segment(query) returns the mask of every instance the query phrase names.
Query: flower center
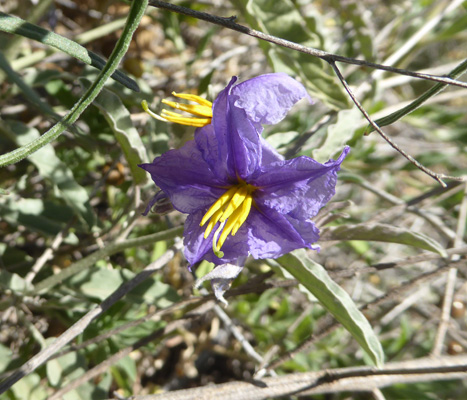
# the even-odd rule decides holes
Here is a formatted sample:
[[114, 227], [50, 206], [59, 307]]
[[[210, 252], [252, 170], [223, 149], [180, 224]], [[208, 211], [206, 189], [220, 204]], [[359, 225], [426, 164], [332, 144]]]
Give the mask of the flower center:
[[197, 116], [195, 117], [186, 117], [181, 114], [167, 110], [162, 110], [161, 115], [156, 114], [150, 111], [147, 103], [144, 99], [141, 104], [145, 112], [152, 116], [154, 118], [161, 121], [169, 122], [198, 127], [202, 127], [211, 123], [212, 113], [212, 103], [209, 101], [199, 96], [191, 94], [179, 93], [172, 92], [172, 95], [179, 98], [197, 103], [198, 104], [186, 104], [170, 101], [166, 99], [161, 100], [163, 103], [173, 108]]
[[[205, 225], [207, 221], [209, 221], [204, 234], [205, 239], [209, 236], [216, 224], [220, 222], [221, 224], [213, 239], [213, 251], [217, 256], [222, 257], [220, 250], [226, 239], [229, 234], [235, 235], [246, 220], [250, 212], [253, 201], [252, 194], [256, 189], [255, 187], [243, 182], [233, 186], [222, 195], [219, 198], [209, 209], [204, 216], [200, 223], [201, 227]], [[223, 231], [222, 232], [217, 242], [217, 238], [219, 231]]]

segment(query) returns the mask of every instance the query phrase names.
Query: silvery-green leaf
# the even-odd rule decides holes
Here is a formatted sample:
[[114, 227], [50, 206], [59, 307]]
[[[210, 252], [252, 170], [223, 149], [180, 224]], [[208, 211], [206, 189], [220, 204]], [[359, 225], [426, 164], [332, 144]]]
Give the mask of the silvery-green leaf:
[[376, 241], [396, 243], [408, 245], [427, 250], [437, 253], [444, 257], [446, 256], [446, 252], [443, 246], [435, 240], [419, 232], [412, 231], [408, 229], [385, 224], [357, 224], [355, 225], [343, 225], [323, 228], [320, 235], [320, 241], [345, 240], [357, 240]]
[[384, 354], [380, 343], [370, 324], [360, 311], [347, 292], [331, 279], [323, 267], [309, 258], [305, 250], [300, 249], [281, 257], [277, 260], [281, 266], [291, 274], [318, 299], [322, 306], [328, 310], [344, 327], [357, 341], [377, 366], [382, 366], [384, 359]]
[[[123, 104], [119, 97], [110, 91], [104, 88], [94, 101], [93, 105], [97, 106], [108, 122], [117, 140], [121, 147], [136, 184], [146, 181], [146, 172], [136, 165], [147, 162], [147, 156], [145, 148], [139, 135], [131, 120], [129, 111]], [[86, 88], [90, 87], [90, 82], [82, 78], [81, 80]]]
[[[49, 180], [55, 185], [58, 194], [76, 213], [79, 218], [86, 222], [90, 229], [95, 223], [95, 216], [89, 201], [89, 196], [86, 190], [76, 182], [72, 171], [56, 156], [55, 151], [52, 145], [47, 145], [42, 148], [27, 158], [38, 168], [40, 175]], [[18, 121], [8, 120], [10, 121], [3, 121], [4, 128], [12, 132], [12, 136], [16, 141], [18, 145], [23, 146], [35, 139], [39, 138], [40, 134], [36, 129], [28, 126]]]

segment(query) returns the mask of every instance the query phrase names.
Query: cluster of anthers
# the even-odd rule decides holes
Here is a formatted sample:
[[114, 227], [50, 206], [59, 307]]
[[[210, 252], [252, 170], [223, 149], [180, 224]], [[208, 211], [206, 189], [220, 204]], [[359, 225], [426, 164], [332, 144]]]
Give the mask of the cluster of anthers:
[[186, 117], [181, 114], [163, 109], [160, 116], [149, 109], [147, 102], [144, 99], [141, 104], [145, 112], [156, 119], [165, 122], [170, 122], [197, 127], [202, 127], [211, 123], [212, 115], [212, 103], [209, 101], [199, 96], [191, 94], [172, 92], [172, 95], [179, 98], [197, 103], [198, 104], [185, 104], [167, 100], [163, 98], [162, 103], [167, 105], [175, 109], [189, 113], [196, 117]]
[[[246, 220], [250, 212], [253, 202], [252, 193], [257, 189], [252, 185], [242, 182], [241, 183], [230, 187], [209, 209], [201, 220], [200, 225], [202, 227], [209, 221], [204, 234], [204, 239], [207, 239], [216, 224], [221, 222], [213, 237], [212, 247], [214, 254], [221, 258], [223, 254], [220, 250], [229, 234], [234, 236]], [[218, 242], [217, 238], [222, 230]]]

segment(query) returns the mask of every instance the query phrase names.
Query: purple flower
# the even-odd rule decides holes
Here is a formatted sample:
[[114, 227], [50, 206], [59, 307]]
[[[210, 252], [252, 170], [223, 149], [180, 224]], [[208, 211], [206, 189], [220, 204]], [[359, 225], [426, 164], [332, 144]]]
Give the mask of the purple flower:
[[309, 98], [303, 86], [286, 74], [279, 73], [260, 76], [235, 85], [236, 76], [218, 96], [212, 105], [212, 121], [195, 131], [195, 139], [186, 143], [181, 149], [169, 151], [150, 163], [139, 165], [150, 173], [155, 183], [168, 197], [177, 211], [188, 214], [184, 233], [185, 255], [191, 265], [203, 259], [218, 264], [234, 263], [241, 266], [249, 254], [256, 258], [276, 258], [298, 248], [318, 248], [311, 245], [319, 239], [319, 231], [310, 219], [328, 202], [335, 192], [336, 174], [350, 148], [346, 147], [338, 159], [321, 164], [310, 158], [303, 156], [285, 161], [261, 136], [262, 124], [274, 124], [280, 121], [294, 104], [302, 98]]

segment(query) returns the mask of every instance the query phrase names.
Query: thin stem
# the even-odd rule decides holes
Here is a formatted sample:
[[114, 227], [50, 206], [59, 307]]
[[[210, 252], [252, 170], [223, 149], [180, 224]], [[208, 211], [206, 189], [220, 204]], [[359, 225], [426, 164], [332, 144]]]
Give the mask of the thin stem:
[[288, 374], [276, 377], [265, 378], [260, 381], [246, 382], [231, 382], [169, 392], [153, 395], [138, 395], [132, 396], [132, 400], [181, 400], [202, 399], [247, 400], [283, 397], [288, 398], [294, 395], [308, 395], [330, 393], [349, 392], [354, 393], [360, 391], [371, 392], [376, 389], [402, 383], [428, 382], [437, 380], [458, 379], [465, 379], [467, 372], [467, 356], [463, 355], [455, 357], [443, 357], [438, 359], [426, 358], [400, 362], [388, 363], [381, 370], [369, 367], [357, 367]]
[[94, 100], [103, 88], [107, 80], [113, 73], [117, 69], [118, 65], [128, 50], [133, 34], [139, 25], [140, 20], [143, 16], [147, 6], [147, 0], [135, 0], [132, 4], [130, 11], [128, 15], [127, 22], [119, 39], [109, 59], [96, 79], [90, 87], [72, 108], [66, 116], [40, 137], [24, 146], [6, 154], [0, 156], [0, 166], [6, 166], [17, 162], [27, 157], [44, 146], [57, 138], [67, 129], [69, 129], [84, 111]]
[[[455, 286], [457, 275], [457, 267], [451, 267], [448, 271], [440, 321], [435, 339], [435, 343], [432, 352], [432, 356], [439, 356], [441, 355], [445, 337], [449, 326], [450, 321], [452, 304], [454, 296]], [[459, 214], [456, 232], [456, 236], [454, 242], [454, 247], [460, 246], [464, 243], [463, 240], [466, 224], [467, 212], [467, 185], [465, 183], [463, 197]], [[451, 261], [456, 261], [460, 259], [459, 254], [455, 254], [451, 256]]]
[[157, 0], [149, 0], [149, 5], [155, 7], [168, 10], [212, 23], [271, 43], [320, 58], [328, 63], [337, 62], [344, 62], [344, 63], [368, 67], [409, 76], [420, 79], [430, 80], [460, 87], [467, 88], [467, 83], [463, 82], [447, 77], [421, 73], [370, 62], [368, 61], [346, 57], [305, 46], [243, 26], [234, 22], [237, 17], [224, 18]]
[[76, 262], [72, 265], [59, 273], [51, 276], [38, 283], [34, 288], [34, 293], [37, 294], [44, 290], [51, 288], [78, 272], [91, 267], [93, 265], [99, 260], [129, 248], [147, 245], [159, 241], [172, 239], [183, 232], [183, 227], [176, 227], [165, 231], [137, 238], [133, 238], [122, 242], [115, 242], [107, 245], [103, 248]]
[[335, 72], [342, 84], [354, 103], [357, 107], [362, 113], [370, 124], [380, 135], [387, 143], [402, 155], [410, 162], [422, 171], [440, 183], [443, 187], [447, 186], [443, 179], [449, 179], [461, 181], [465, 180], [461, 177], [447, 176], [449, 175], [439, 174], [427, 168], [421, 164], [414, 158], [402, 149], [388, 136], [384, 133], [378, 125], [374, 122], [358, 100], [353, 93], [334, 61], [329, 61], [329, 63]]

